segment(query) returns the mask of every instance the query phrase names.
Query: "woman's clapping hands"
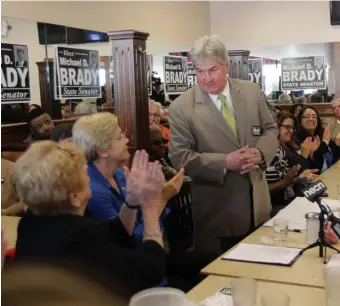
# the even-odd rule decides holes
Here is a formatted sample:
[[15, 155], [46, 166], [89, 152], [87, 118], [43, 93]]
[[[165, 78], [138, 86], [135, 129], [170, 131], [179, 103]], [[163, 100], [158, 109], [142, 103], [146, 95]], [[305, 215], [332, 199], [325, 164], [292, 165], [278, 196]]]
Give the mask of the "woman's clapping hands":
[[162, 191], [164, 187], [164, 177], [161, 165], [157, 162], [149, 162], [149, 155], [144, 151], [136, 151], [132, 164], [131, 171], [126, 167], [124, 168], [127, 182], [126, 185], [127, 191], [127, 195], [126, 202], [132, 205], [139, 205], [143, 208], [154, 206], [158, 206], [161, 199]]

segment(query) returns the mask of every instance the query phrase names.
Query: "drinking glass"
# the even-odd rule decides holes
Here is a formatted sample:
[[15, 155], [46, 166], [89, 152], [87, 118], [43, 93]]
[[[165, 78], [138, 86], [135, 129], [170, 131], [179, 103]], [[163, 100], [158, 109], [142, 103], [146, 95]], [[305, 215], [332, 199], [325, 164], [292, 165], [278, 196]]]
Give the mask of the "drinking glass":
[[256, 280], [249, 278], [233, 278], [231, 284], [233, 303], [234, 306], [252, 306], [256, 305], [257, 291], [257, 284]]
[[152, 289], [145, 290], [136, 294], [132, 297], [130, 301], [129, 306], [157, 306], [161, 305], [168, 306], [186, 306], [190, 305], [191, 306], [195, 304], [188, 300], [184, 292], [173, 288], [154, 288]]
[[289, 306], [290, 302], [290, 296], [286, 294], [278, 292], [272, 292], [274, 293], [264, 294], [261, 298], [262, 306]]
[[288, 220], [286, 219], [276, 219], [273, 221], [274, 239], [276, 241], [287, 241], [288, 231]]

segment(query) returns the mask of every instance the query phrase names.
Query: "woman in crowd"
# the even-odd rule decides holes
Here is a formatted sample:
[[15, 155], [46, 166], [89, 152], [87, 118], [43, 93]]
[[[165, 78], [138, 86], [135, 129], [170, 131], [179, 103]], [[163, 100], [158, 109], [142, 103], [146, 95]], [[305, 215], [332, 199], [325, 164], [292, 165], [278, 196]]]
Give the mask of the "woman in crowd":
[[308, 170], [308, 164], [307, 160], [311, 150], [311, 142], [306, 141], [301, 145], [301, 149], [298, 153], [291, 145], [292, 139], [294, 139], [295, 127], [295, 121], [294, 116], [288, 113], [281, 112], [277, 118], [277, 122], [279, 129], [279, 133], [278, 137], [280, 144], [279, 148], [271, 164], [266, 171], [266, 176], [268, 183], [271, 196], [272, 206], [273, 206], [272, 215], [274, 215], [280, 210], [290, 203], [295, 197], [294, 184], [298, 178], [306, 177], [307, 179], [311, 181], [317, 178], [317, 169]]
[[157, 126], [151, 126], [150, 129], [151, 147], [150, 156], [152, 160], [157, 160], [162, 164], [163, 168], [163, 172], [165, 176], [166, 181], [170, 180], [177, 174], [177, 170], [174, 169], [171, 164], [169, 160], [167, 162], [166, 158], [166, 154], [167, 150], [166, 145], [168, 141], [163, 135], [161, 128]]
[[306, 140], [312, 142], [311, 151], [308, 159], [309, 167], [314, 169], [318, 169], [321, 173], [328, 169], [334, 162], [333, 154], [329, 147], [331, 139], [329, 127], [324, 128], [320, 117], [317, 111], [314, 107], [309, 106], [305, 106], [300, 112], [297, 118], [297, 140], [298, 144], [302, 144]]
[[[129, 141], [119, 127], [117, 117], [110, 113], [104, 112], [82, 117], [76, 122], [73, 128], [73, 140], [78, 146], [84, 150], [88, 165], [88, 174], [90, 178], [90, 183], [92, 196], [88, 204], [87, 215], [97, 220], [107, 220], [115, 218], [119, 213], [122, 206], [126, 201], [127, 190], [126, 187], [126, 177], [122, 166], [128, 163], [130, 156], [127, 145]], [[174, 180], [166, 184], [162, 194], [163, 200], [159, 207], [160, 216], [170, 196], [178, 192], [183, 182], [184, 170], [182, 170]], [[143, 227], [140, 213], [134, 230], [134, 234], [137, 242], [141, 241], [143, 233]]]
[[334, 141], [338, 138], [340, 137], [340, 98], [333, 100], [331, 103], [334, 116], [331, 121], [330, 123], [331, 135], [331, 139]]
[[126, 178], [127, 202], [133, 206], [140, 205], [144, 221], [144, 231], [142, 244], [136, 249], [132, 233], [136, 218], [136, 211], [123, 204], [116, 219], [106, 222], [96, 223], [89, 219], [83, 217], [91, 194], [87, 172], [87, 167], [83, 152], [72, 143], [56, 143], [49, 140], [32, 144], [28, 150], [20, 157], [15, 166], [14, 177], [18, 195], [27, 204], [29, 212], [19, 221], [16, 251], [16, 260], [36, 260], [43, 263], [56, 263], [66, 265], [98, 277], [109, 277], [111, 286], [124, 295], [130, 295], [140, 290], [158, 285], [165, 278], [166, 254], [163, 248], [163, 242], [158, 220], [158, 208], [164, 183], [164, 177], [159, 163], [149, 163], [147, 153], [137, 151], [133, 161], [131, 171], [125, 168]]

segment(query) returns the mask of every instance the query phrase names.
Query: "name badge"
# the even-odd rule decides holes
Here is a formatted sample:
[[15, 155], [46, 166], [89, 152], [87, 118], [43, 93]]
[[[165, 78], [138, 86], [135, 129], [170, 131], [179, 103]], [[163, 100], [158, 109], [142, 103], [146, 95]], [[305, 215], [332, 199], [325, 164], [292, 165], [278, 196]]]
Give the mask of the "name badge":
[[253, 126], [252, 131], [252, 135], [255, 136], [261, 136], [261, 130], [260, 126]]

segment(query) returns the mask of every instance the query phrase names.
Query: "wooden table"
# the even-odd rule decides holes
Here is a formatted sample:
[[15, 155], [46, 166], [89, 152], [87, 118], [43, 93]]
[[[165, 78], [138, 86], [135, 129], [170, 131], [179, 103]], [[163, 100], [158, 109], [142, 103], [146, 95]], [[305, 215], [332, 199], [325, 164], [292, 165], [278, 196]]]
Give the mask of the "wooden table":
[[[276, 292], [280, 292], [288, 294], [291, 298], [290, 306], [326, 306], [325, 294], [323, 289], [299, 286], [258, 281], [257, 284], [258, 288], [258, 292], [257, 296], [258, 301], [257, 305], [261, 305], [261, 296], [267, 293]], [[216, 276], [209, 276], [187, 294], [188, 298], [196, 302], [199, 302], [210, 296], [214, 295], [216, 292], [222, 288], [231, 288], [231, 278]]]
[[[237, 262], [233, 261], [224, 261], [220, 257], [204, 268], [201, 272], [206, 275], [216, 275], [230, 277], [250, 277], [259, 280], [280, 283], [307, 286], [318, 288], [324, 288], [324, 265], [322, 260], [318, 255], [319, 249], [315, 248], [304, 253], [292, 267], [285, 267], [270, 265]], [[340, 162], [339, 162], [320, 176], [328, 188], [329, 198], [337, 199], [338, 195], [337, 187], [340, 183]], [[306, 233], [302, 233], [288, 232], [288, 242], [281, 243], [280, 246], [303, 248], [307, 246], [305, 242]], [[259, 236], [273, 236], [273, 229], [262, 227], [241, 241], [245, 243], [261, 244]], [[331, 258], [329, 257], [336, 252], [327, 249], [327, 258]], [[340, 242], [335, 246], [340, 250]]]
[[5, 237], [8, 243], [8, 248], [14, 248], [16, 244], [17, 238], [17, 229], [20, 218], [21, 217], [16, 217], [2, 216], [1, 219], [1, 226], [2, 230], [4, 230]]

